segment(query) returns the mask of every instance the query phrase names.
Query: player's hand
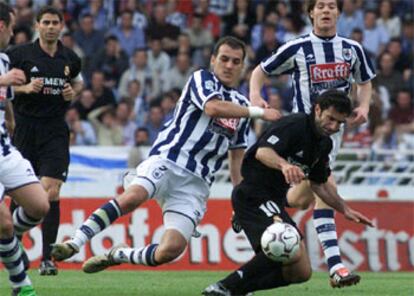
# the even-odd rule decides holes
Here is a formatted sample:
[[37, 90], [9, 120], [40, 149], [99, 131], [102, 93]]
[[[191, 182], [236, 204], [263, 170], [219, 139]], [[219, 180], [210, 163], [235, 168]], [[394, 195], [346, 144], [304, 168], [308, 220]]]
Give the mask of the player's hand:
[[282, 116], [281, 112], [275, 109], [271, 108], [266, 108], [268, 109], [264, 109], [264, 113], [262, 117], [263, 120], [270, 121], [275, 121], [281, 118]]
[[300, 167], [288, 163], [288, 164], [283, 165], [281, 169], [287, 183], [290, 184], [299, 184], [305, 177], [305, 175], [303, 171]]
[[43, 87], [44, 84], [42, 79], [36, 78], [38, 79], [32, 79], [30, 83], [26, 85], [27, 89], [26, 93], [39, 93]]
[[350, 121], [349, 123], [351, 128], [357, 126], [358, 126], [368, 121], [368, 118], [369, 108], [368, 108], [360, 106], [353, 110], [353, 117]]
[[64, 86], [62, 93], [64, 100], [69, 101], [71, 101], [75, 96], [75, 92], [72, 87], [70, 83], [65, 83]]
[[353, 208], [347, 207], [346, 207], [344, 212], [344, 216], [349, 220], [366, 225], [373, 227], [374, 227], [374, 225], [372, 221], [361, 213], [352, 209]]
[[269, 108], [269, 107], [268, 103], [260, 96], [256, 96], [252, 95], [250, 97], [251, 105], [253, 106], [257, 106], [263, 108]]
[[0, 85], [5, 86], [12, 86], [21, 85], [25, 83], [26, 81], [26, 77], [23, 71], [19, 69], [13, 68], [1, 77], [1, 81]]
[[79, 120], [77, 121], [75, 121], [72, 125], [72, 130], [77, 133], [82, 134], [84, 132], [82, 126], [81, 121]]

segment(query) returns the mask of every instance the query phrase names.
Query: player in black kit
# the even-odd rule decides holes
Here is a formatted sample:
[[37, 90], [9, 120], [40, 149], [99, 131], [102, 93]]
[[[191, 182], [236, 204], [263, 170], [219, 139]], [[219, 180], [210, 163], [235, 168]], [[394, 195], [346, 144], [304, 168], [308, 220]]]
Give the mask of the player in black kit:
[[52, 7], [46, 6], [39, 11], [36, 20], [36, 27], [39, 33], [39, 39], [34, 42], [13, 48], [8, 52], [11, 62], [11, 67], [18, 68], [23, 70], [29, 83], [15, 88], [16, 95], [13, 104], [16, 120], [16, 126], [13, 140], [15, 145], [25, 158], [30, 161], [49, 197], [50, 209], [42, 224], [43, 246], [43, 256], [39, 271], [41, 275], [57, 275], [57, 269], [50, 257], [51, 245], [56, 241], [60, 217], [59, 196], [61, 184], [66, 180], [69, 161], [69, 130], [64, 119], [64, 115], [77, 91], [82, 88], [83, 81], [80, 75], [81, 65], [81, 59], [71, 50], [64, 47], [58, 39], [64, 24], [62, 12]]
[[263, 233], [268, 226], [275, 222], [276, 217], [286, 223], [297, 226], [285, 210], [287, 191], [291, 185], [299, 183], [305, 179], [309, 180], [313, 191], [319, 195], [326, 203], [352, 221], [372, 226], [372, 222], [362, 214], [350, 208], [338, 194], [333, 186], [327, 180], [330, 174], [329, 161], [329, 154], [332, 148], [332, 142], [329, 136], [339, 130], [340, 126], [352, 112], [350, 101], [345, 93], [337, 90], [329, 90], [318, 97], [311, 114], [294, 114], [283, 118], [276, 122], [272, 123], [259, 139], [246, 153], [242, 166], [243, 181], [233, 189], [232, 202], [236, 218], [245, 232], [256, 254], [253, 259], [219, 282], [209, 286], [203, 291], [203, 295], [244, 295], [252, 291], [275, 288], [288, 285], [292, 283], [300, 283], [308, 280], [311, 275], [311, 267], [303, 242], [301, 242], [299, 254], [289, 262], [284, 264], [273, 261], [266, 256], [261, 249], [260, 239]]

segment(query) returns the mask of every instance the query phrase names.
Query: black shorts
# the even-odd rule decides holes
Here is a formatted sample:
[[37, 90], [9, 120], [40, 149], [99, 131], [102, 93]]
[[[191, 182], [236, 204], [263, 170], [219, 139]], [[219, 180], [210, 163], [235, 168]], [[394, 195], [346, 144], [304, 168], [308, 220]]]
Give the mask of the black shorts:
[[260, 251], [261, 247], [260, 241], [263, 233], [268, 226], [274, 223], [274, 216], [277, 215], [286, 223], [290, 224], [295, 227], [302, 236], [302, 235], [296, 224], [285, 210], [286, 191], [282, 190], [278, 196], [269, 197], [262, 194], [254, 186], [247, 185], [242, 182], [242, 183], [234, 188], [232, 194], [232, 204], [237, 221], [242, 227], [253, 249], [256, 253]]
[[37, 176], [42, 177], [49, 177], [65, 181], [67, 177], [70, 158], [69, 153], [69, 130], [66, 122], [59, 120], [35, 119], [21, 117], [16, 115], [16, 126], [13, 137], [13, 143], [26, 159], [30, 161]]

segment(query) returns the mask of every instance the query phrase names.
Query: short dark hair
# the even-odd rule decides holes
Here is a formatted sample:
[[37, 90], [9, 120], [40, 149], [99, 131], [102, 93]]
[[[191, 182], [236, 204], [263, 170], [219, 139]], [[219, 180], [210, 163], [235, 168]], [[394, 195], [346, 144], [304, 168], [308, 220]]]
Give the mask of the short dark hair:
[[[308, 1], [307, 10], [308, 16], [312, 24], [313, 24], [313, 20], [310, 16], [310, 12], [314, 9], [318, 0], [310, 0]], [[336, 3], [339, 11], [343, 10], [342, 9], [342, 1], [338, 0], [336, 0]]]
[[43, 6], [39, 11], [36, 17], [36, 21], [38, 22], [42, 19], [43, 15], [48, 14], [57, 15], [61, 23], [63, 20], [63, 15], [61, 11], [52, 6]]
[[243, 53], [242, 59], [244, 60], [244, 59], [246, 55], [246, 46], [244, 42], [237, 38], [232, 36], [226, 36], [221, 38], [220, 38], [216, 44], [213, 51], [213, 56], [217, 57], [220, 47], [225, 44], [229, 46], [230, 48], [235, 49], [241, 49]]
[[352, 113], [352, 105], [351, 101], [346, 92], [333, 89], [331, 89], [324, 92], [317, 97], [315, 101], [315, 105], [319, 105], [321, 111], [328, 109], [332, 106], [337, 112], [345, 114], [348, 116]]
[[8, 27], [11, 21], [10, 13], [14, 13], [11, 7], [7, 4], [3, 2], [0, 2], [0, 21], [3, 21]]

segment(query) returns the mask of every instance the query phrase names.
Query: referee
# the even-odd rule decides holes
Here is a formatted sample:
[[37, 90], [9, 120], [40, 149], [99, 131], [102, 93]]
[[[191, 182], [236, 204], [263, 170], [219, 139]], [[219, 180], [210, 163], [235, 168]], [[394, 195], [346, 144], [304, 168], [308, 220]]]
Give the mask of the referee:
[[43, 186], [47, 192], [50, 204], [50, 210], [42, 223], [43, 255], [39, 271], [40, 275], [56, 275], [58, 271], [50, 257], [51, 245], [56, 242], [60, 217], [59, 196], [62, 183], [66, 180], [69, 162], [69, 130], [64, 120], [64, 115], [77, 91], [83, 87], [83, 81], [80, 75], [81, 65], [81, 60], [73, 51], [63, 46], [58, 39], [64, 25], [62, 12], [52, 7], [46, 5], [39, 12], [36, 18], [36, 26], [40, 38], [34, 42], [13, 48], [8, 52], [11, 62], [11, 68], [18, 68], [23, 70], [29, 83], [15, 88], [15, 98], [13, 104], [16, 120], [16, 126], [13, 140], [15, 145], [25, 158], [30, 161]]

